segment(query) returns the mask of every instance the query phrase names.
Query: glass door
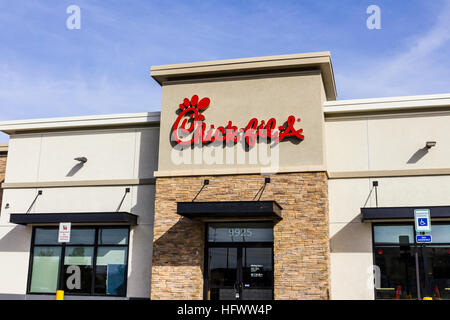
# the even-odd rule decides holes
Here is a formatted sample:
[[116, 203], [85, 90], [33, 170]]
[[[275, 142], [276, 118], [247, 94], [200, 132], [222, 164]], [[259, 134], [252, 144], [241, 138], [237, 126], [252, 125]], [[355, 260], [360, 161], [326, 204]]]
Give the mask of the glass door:
[[417, 283], [415, 263], [415, 249], [402, 251], [399, 247], [383, 245], [384, 246], [377, 246], [375, 254], [375, 262], [379, 276], [378, 285], [376, 288], [376, 299], [417, 299]]
[[242, 300], [273, 300], [273, 248], [254, 248], [244, 247], [242, 250], [242, 261], [241, 266], [243, 270], [239, 273], [242, 275], [241, 284], [241, 294]]
[[206, 249], [205, 295], [205, 299], [218, 300], [273, 300], [273, 223], [210, 223], [208, 227], [208, 240]]
[[238, 269], [237, 248], [226, 248], [216, 247], [208, 249], [208, 277], [209, 287], [208, 298], [212, 300], [233, 300], [239, 298], [239, 288], [237, 287], [238, 279]]
[[445, 299], [450, 299], [450, 245], [432, 245], [423, 246], [419, 261], [419, 266], [420, 274], [423, 275], [421, 281], [423, 292], [422, 296], [428, 296], [438, 300]]
[[240, 246], [238, 247], [214, 247], [208, 249], [208, 280], [209, 284], [208, 293], [208, 298], [212, 300], [273, 300], [273, 249], [270, 247], [248, 247]]

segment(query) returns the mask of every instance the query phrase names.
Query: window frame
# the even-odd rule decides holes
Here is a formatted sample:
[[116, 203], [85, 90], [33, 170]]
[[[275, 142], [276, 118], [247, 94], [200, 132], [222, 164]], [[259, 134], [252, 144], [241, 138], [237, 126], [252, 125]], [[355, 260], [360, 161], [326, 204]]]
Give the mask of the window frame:
[[[65, 243], [51, 244], [35, 244], [36, 228], [45, 229], [58, 229], [58, 226], [42, 226], [34, 225], [32, 228], [28, 274], [27, 281], [27, 294], [34, 295], [51, 295], [57, 293], [43, 292], [30, 292], [31, 285], [35, 247], [61, 247], [61, 253], [58, 270], [57, 281], [57, 290], [62, 290], [63, 287], [64, 273], [63, 274], [66, 247], [93, 247], [93, 261], [92, 265], [93, 269], [91, 283], [90, 293], [72, 293], [65, 291], [65, 295], [70, 296], [88, 296], [111, 297], [127, 297], [128, 281], [129, 253], [130, 233], [130, 226], [80, 226], [73, 226], [71, 230], [88, 229], [94, 229], [94, 244], [69, 244]], [[97, 255], [99, 247], [111, 247], [126, 248], [126, 254], [125, 258], [126, 262], [124, 284], [125, 290], [123, 295], [112, 295], [96, 293], [95, 290], [96, 268], [97, 264]], [[127, 229], [127, 244], [98, 244], [99, 229]]]
[[[450, 246], [450, 242], [446, 243], [416, 243], [416, 236], [417, 234], [415, 228], [415, 224], [414, 220], [412, 221], [403, 221], [381, 222], [375, 222], [371, 223], [372, 241], [372, 262], [375, 266], [376, 256], [376, 247], [400, 247], [400, 243], [391, 243], [375, 242], [375, 234], [374, 230], [375, 226], [387, 226], [404, 225], [408, 225], [412, 226], [413, 230], [413, 242], [408, 245], [415, 250], [422, 247], [426, 247], [435, 245]], [[450, 225], [450, 221], [443, 220], [441, 221], [436, 221], [432, 223], [432, 231], [433, 229], [433, 225]], [[377, 299], [377, 290], [374, 285], [373, 293], [374, 291], [374, 300], [384, 300], [382, 299]], [[420, 274], [420, 277], [423, 277], [423, 274]]]
[[[213, 247], [215, 243], [220, 245], [227, 244], [225, 245], [241, 244], [250, 244], [254, 243], [260, 245], [265, 243], [267, 244], [274, 243], [275, 239], [274, 232], [274, 227], [275, 225], [273, 221], [223, 221], [225, 222], [217, 221], [213, 221], [205, 223], [205, 242], [208, 246]], [[246, 223], [260, 225], [264, 225], [271, 226], [265, 229], [271, 229], [272, 233], [272, 241], [209, 241], [209, 227], [216, 224], [235, 225], [248, 224]]]
[[[417, 244], [415, 240], [416, 240], [416, 236], [417, 234], [415, 230], [414, 221], [409, 221], [401, 222], [397, 221], [395, 222], [374, 222], [373, 221], [371, 230], [372, 232], [372, 248], [374, 253], [375, 251], [375, 244], [377, 244], [383, 246], [399, 246], [399, 244], [393, 243], [391, 243], [375, 242], [375, 238], [374, 227], [377, 226], [385, 226], [406, 225], [411, 225], [413, 229], [413, 236], [414, 236], [413, 240], [410, 244], [411, 246], [418, 245], [425, 245], [423, 244]], [[450, 221], [437, 221], [432, 223], [432, 227], [433, 229], [433, 225], [450, 225]], [[435, 243], [437, 242], [433, 242], [432, 243], [428, 243], [424, 244], [429, 246], [436, 245], [450, 245], [450, 242], [443, 242]]]
[[409, 242], [411, 246], [416, 244], [415, 242], [416, 232], [414, 226], [414, 222], [405, 221], [407, 222], [405, 222], [380, 222], [372, 223], [372, 229], [371, 227], [372, 235], [372, 240], [373, 252], [375, 252], [375, 246], [376, 244], [386, 246], [400, 246], [400, 244], [398, 243], [382, 242], [376, 242], [375, 239], [375, 227], [378, 226], [412, 226], [413, 236], [412, 242]]

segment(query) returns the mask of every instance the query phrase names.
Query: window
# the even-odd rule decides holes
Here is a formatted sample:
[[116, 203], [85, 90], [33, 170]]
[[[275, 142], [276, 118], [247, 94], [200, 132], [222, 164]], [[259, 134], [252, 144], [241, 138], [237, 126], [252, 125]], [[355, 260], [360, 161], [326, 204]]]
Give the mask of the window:
[[273, 223], [249, 222], [243, 223], [210, 223], [208, 226], [208, 242], [273, 242]]
[[57, 289], [64, 290], [67, 295], [83, 295], [126, 296], [126, 288], [129, 228], [125, 227], [96, 227], [72, 228], [70, 243], [58, 243], [58, 227], [36, 227], [34, 229], [31, 254], [30, 279], [28, 286], [28, 293], [55, 293]]
[[433, 223], [431, 232], [432, 236], [432, 239], [433, 243], [450, 243], [450, 224], [434, 224]]
[[416, 244], [414, 227], [413, 223], [373, 224], [374, 246], [374, 261], [376, 266], [375, 277], [375, 293], [376, 299], [420, 299], [425, 296], [429, 296], [435, 299], [450, 299], [450, 224], [443, 222], [432, 222], [432, 243], [424, 244]]
[[404, 237], [406, 243], [414, 243], [414, 227], [411, 225], [398, 225], [374, 225], [373, 229], [374, 233], [374, 242], [377, 243], [395, 244], [399, 244]]

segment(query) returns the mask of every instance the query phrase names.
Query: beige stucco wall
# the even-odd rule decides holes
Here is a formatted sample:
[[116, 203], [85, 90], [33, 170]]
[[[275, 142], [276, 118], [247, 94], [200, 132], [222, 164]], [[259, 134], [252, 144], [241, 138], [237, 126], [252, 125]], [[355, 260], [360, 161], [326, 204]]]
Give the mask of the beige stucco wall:
[[[324, 169], [323, 122], [322, 103], [324, 98], [323, 81], [318, 71], [297, 73], [272, 75], [222, 78], [218, 79], [164, 83], [162, 90], [162, 102], [160, 148], [158, 175], [163, 176], [178, 175], [182, 173], [195, 175], [200, 174], [210, 174], [257, 173], [261, 172], [261, 167], [268, 167], [259, 163], [252, 164], [247, 160], [245, 164], [205, 164], [204, 160], [201, 164], [175, 164], [172, 160], [171, 155], [174, 149], [170, 140], [171, 129], [177, 117], [176, 110], [185, 97], [190, 99], [196, 93], [200, 98], [207, 97], [211, 99], [211, 105], [201, 113], [206, 117], [207, 130], [212, 123], [217, 127], [226, 125], [230, 119], [238, 128], [245, 127], [250, 119], [255, 117], [260, 121], [266, 121], [273, 117], [277, 120], [277, 126], [282, 125], [290, 115], [301, 118], [301, 122], [296, 122], [295, 129], [303, 128], [305, 138], [302, 142], [282, 141], [279, 145], [279, 165], [280, 171], [319, 171]], [[241, 143], [234, 146], [235, 154], [238, 148], [242, 148]], [[212, 146], [204, 146], [202, 150], [206, 150]], [[190, 148], [182, 152], [191, 152]], [[263, 145], [257, 144], [258, 148]]]
[[[416, 169], [437, 169], [449, 167], [448, 160], [450, 156], [450, 132], [448, 128], [450, 121], [450, 112], [435, 114], [428, 113], [414, 114], [359, 117], [344, 119], [327, 119], [326, 124], [327, 157], [328, 161], [327, 165], [330, 172], [336, 172], [366, 170], [393, 170]], [[426, 141], [436, 141], [438, 145], [427, 152], [424, 149]]]
[[370, 224], [366, 223], [361, 223], [360, 210], [366, 199], [370, 189], [367, 179], [348, 179], [344, 180], [330, 180], [328, 185], [330, 222], [329, 221], [330, 244], [330, 263], [331, 299], [373, 299], [373, 288], [367, 286], [371, 274], [366, 271], [372, 266], [371, 229]]
[[19, 226], [8, 226], [0, 224], [0, 291], [1, 294], [25, 294], [27, 282], [29, 260], [29, 256], [31, 236], [31, 227]]
[[[25, 213], [39, 190], [43, 191], [38, 198], [29, 213], [94, 212], [115, 212], [125, 192], [125, 187], [130, 187], [130, 193], [125, 197], [120, 210], [138, 215], [138, 225], [131, 227], [130, 237], [127, 297], [150, 297], [150, 281], [149, 270], [151, 270], [152, 250], [153, 228], [155, 186], [151, 184], [143, 185], [127, 185], [126, 181], [152, 178], [157, 167], [159, 128], [132, 128], [121, 129], [74, 131], [51, 133], [12, 135], [10, 139], [10, 156], [8, 160], [5, 183], [16, 187], [4, 191], [4, 204], [9, 203], [9, 208], [2, 207], [0, 218], [0, 288], [0, 294], [25, 294], [27, 281], [31, 232], [32, 228], [9, 223], [9, 213]], [[83, 155], [89, 159], [81, 168], [77, 167], [78, 162], [72, 159]], [[69, 186], [70, 182], [82, 184], [87, 181], [95, 181], [99, 184], [95, 186]], [[42, 183], [44, 186], [30, 187], [26, 183]], [[56, 187], [45, 187], [45, 183], [56, 183]], [[118, 185], [110, 186], [104, 185], [118, 180]], [[123, 185], [119, 181], [125, 181]]]
[[[144, 129], [126, 129], [96, 130], [50, 133], [13, 135], [10, 139], [10, 149], [5, 182], [9, 183], [18, 182], [71, 181], [115, 179], [147, 178], [152, 176], [157, 167], [159, 128], [146, 128]], [[88, 161], [82, 168], [75, 173], [71, 170], [79, 163], [73, 159], [81, 156], [87, 157]]]
[[[328, 119], [325, 123], [326, 132], [327, 166], [331, 177], [337, 173], [346, 178], [329, 180], [330, 243], [331, 281], [331, 299], [374, 299], [372, 264], [373, 266], [371, 222], [361, 222], [360, 211], [367, 199], [374, 180], [378, 181], [378, 203], [379, 207], [450, 205], [450, 175], [427, 175], [427, 170], [434, 169], [444, 170], [449, 168], [450, 145], [449, 114], [430, 114], [423, 113], [414, 115], [410, 114]], [[375, 170], [379, 176], [355, 179], [354, 174], [366, 175]], [[437, 145], [426, 152], [423, 148], [426, 141], [436, 141]], [[367, 207], [375, 207], [375, 196], [373, 192], [367, 203]], [[402, 177], [389, 177], [393, 170]], [[422, 172], [422, 175], [412, 175], [413, 169], [415, 174]]]

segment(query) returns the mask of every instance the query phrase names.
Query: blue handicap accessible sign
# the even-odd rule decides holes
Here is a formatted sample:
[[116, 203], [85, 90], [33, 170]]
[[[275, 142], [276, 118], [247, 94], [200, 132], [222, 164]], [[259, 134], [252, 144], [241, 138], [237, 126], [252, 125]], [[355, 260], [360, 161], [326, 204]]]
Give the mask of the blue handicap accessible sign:
[[432, 242], [432, 238], [431, 235], [416, 235], [416, 243], [430, 243]]
[[414, 212], [415, 228], [416, 232], [431, 232], [431, 228], [430, 211], [429, 209], [415, 209]]
[[428, 224], [428, 219], [426, 218], [419, 218], [418, 220], [418, 224], [421, 226], [427, 226]]

